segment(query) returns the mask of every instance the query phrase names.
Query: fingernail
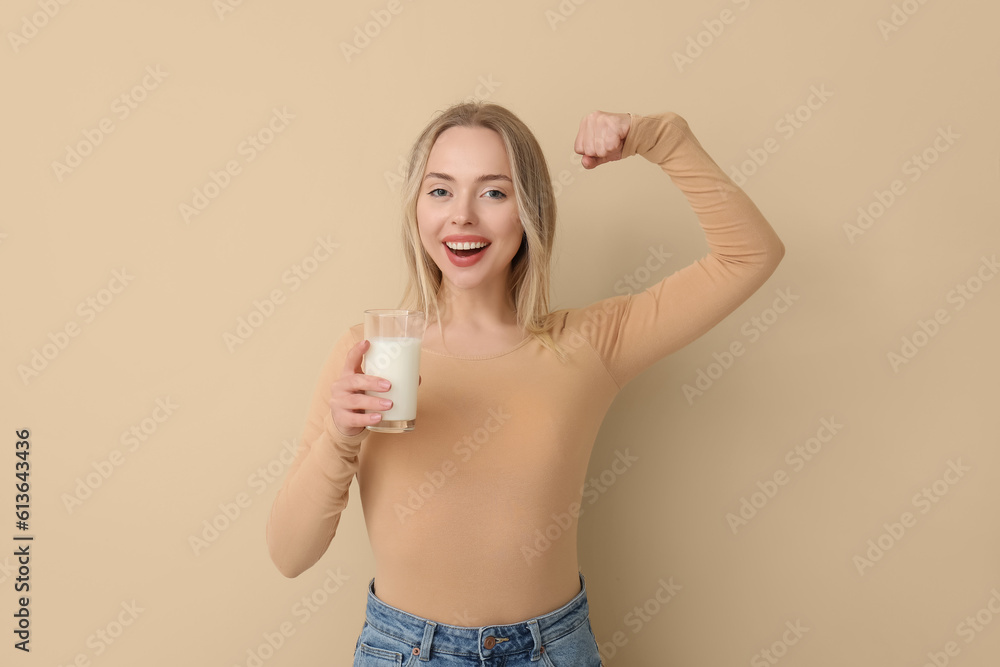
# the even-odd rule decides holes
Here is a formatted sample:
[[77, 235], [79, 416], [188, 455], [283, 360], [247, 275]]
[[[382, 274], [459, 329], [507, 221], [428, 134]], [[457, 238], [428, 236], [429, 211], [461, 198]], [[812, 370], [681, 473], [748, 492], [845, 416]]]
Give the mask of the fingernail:
[[388, 390], [390, 387], [390, 383], [387, 381], [383, 380], [379, 382], [379, 388], [383, 390]]

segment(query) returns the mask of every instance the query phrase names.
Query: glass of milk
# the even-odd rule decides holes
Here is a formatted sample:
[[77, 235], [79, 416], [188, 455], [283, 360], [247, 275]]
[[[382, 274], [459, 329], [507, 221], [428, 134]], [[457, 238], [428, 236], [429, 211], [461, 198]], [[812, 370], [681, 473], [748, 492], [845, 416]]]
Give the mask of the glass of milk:
[[387, 379], [391, 384], [390, 389], [384, 392], [366, 391], [367, 395], [382, 397], [392, 400], [392, 407], [381, 412], [382, 418], [377, 424], [365, 426], [371, 431], [391, 433], [398, 433], [414, 430], [418, 395], [420, 349], [425, 326], [425, 314], [421, 311], [382, 309], [364, 310], [364, 336], [371, 343], [363, 358], [362, 370], [365, 374]]

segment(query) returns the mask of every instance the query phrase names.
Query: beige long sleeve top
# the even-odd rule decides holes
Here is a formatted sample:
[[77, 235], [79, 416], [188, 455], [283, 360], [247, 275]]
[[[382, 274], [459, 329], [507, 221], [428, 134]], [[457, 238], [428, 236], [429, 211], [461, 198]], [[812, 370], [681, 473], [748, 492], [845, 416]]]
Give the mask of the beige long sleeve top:
[[348, 438], [338, 430], [329, 411], [330, 385], [341, 375], [348, 350], [363, 339], [363, 324], [355, 324], [335, 343], [318, 379], [298, 453], [276, 497], [265, 530], [271, 557], [282, 574], [293, 578], [315, 564], [327, 551], [349, 499], [349, 489], [355, 476], [376, 566], [375, 581], [377, 597], [393, 606], [440, 623], [469, 626], [512, 623], [551, 611], [570, 600], [579, 590], [576, 531], [589, 458], [599, 428], [616, 394], [643, 370], [710, 330], [762, 286], [784, 255], [784, 245], [756, 206], [707, 154], [682, 117], [670, 112], [647, 116], [633, 114], [621, 157], [640, 155], [660, 168], [685, 195], [705, 234], [710, 253], [641, 292], [604, 298], [584, 307], [559, 310], [553, 336], [571, 350], [565, 366], [531, 336], [502, 354], [464, 358], [422, 349], [416, 430], [398, 435], [366, 431]]

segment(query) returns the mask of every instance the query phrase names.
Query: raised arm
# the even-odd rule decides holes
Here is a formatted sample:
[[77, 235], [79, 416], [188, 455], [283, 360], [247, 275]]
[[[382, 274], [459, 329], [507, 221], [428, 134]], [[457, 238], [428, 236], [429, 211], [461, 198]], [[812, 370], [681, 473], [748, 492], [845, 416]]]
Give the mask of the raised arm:
[[341, 514], [348, 504], [349, 488], [358, 468], [358, 455], [363, 439], [370, 433], [367, 429], [354, 436], [344, 436], [334, 424], [330, 408], [331, 385], [343, 371], [347, 354], [354, 343], [350, 330], [336, 344], [324, 366], [314, 392], [300, 446], [272, 506], [265, 530], [270, 557], [281, 573], [287, 577], [295, 577], [315, 564], [326, 551], [336, 533]]
[[679, 270], [640, 293], [611, 297], [568, 313], [566, 326], [582, 332], [597, 352], [619, 388], [649, 366], [704, 334], [742, 304], [770, 277], [784, 255], [784, 245], [766, 219], [742, 189], [735, 185], [698, 142], [684, 119], [672, 112], [648, 116], [629, 114], [630, 127], [621, 147], [621, 158], [638, 154], [659, 166], [686, 197], [703, 230], [710, 250], [706, 256]]

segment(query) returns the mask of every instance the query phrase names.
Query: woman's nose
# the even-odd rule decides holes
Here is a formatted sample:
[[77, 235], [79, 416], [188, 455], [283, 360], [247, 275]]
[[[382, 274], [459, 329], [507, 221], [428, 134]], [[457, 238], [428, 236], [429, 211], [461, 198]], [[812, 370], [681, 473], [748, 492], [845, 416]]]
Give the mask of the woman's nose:
[[459, 196], [455, 198], [452, 211], [452, 218], [454, 222], [461, 223], [474, 222], [476, 218], [474, 202], [471, 197], [465, 196]]

